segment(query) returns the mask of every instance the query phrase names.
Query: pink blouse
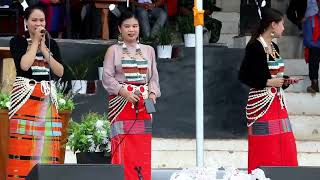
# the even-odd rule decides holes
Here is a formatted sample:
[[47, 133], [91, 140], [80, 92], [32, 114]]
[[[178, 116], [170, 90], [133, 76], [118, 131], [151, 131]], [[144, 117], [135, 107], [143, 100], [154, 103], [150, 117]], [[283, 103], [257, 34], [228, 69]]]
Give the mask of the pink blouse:
[[[103, 78], [102, 82], [104, 87], [110, 95], [118, 95], [119, 92], [122, 86], [120, 83], [126, 81], [126, 79], [122, 69], [121, 59], [122, 55], [122, 45], [116, 44], [109, 47], [107, 51], [104, 59]], [[148, 62], [148, 70], [147, 79], [145, 83], [149, 82], [149, 93], [154, 93], [158, 97], [162, 96], [161, 95], [159, 82], [159, 78], [154, 50], [151, 46], [147, 45], [140, 44], [140, 46], [143, 56]], [[130, 54], [135, 54], [135, 48], [128, 46], [128, 51], [129, 49]]]

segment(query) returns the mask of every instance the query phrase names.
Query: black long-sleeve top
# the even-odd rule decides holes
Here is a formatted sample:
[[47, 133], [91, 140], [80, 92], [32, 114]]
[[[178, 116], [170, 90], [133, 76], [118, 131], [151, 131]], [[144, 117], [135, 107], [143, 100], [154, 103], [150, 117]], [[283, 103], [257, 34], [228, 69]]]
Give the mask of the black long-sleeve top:
[[[249, 43], [246, 47], [245, 54], [245, 56], [241, 65], [239, 73], [239, 80], [245, 84], [252, 88], [261, 89], [265, 88], [267, 83], [267, 79], [271, 79], [271, 75], [268, 67], [267, 58], [266, 54], [262, 45], [258, 40], [254, 40], [254, 41]], [[274, 43], [273, 44], [273, 45], [278, 53], [280, 54], [278, 46]], [[269, 55], [270, 61], [274, 59], [270, 56]], [[285, 88], [287, 87], [282, 87]]]
[[307, 7], [307, 0], [290, 0], [289, 5], [286, 12], [288, 19], [293, 23], [297, 25], [301, 30], [301, 23], [303, 19], [305, 16], [306, 11]]
[[[25, 77], [31, 79], [33, 79], [39, 81], [44, 80], [48, 80], [50, 79], [49, 75], [32, 75], [32, 71], [30, 67], [27, 71], [22, 70], [20, 64], [22, 56], [27, 52], [28, 44], [28, 43], [27, 39], [23, 36], [14, 36], [10, 41], [10, 50], [12, 57], [13, 57], [16, 69], [17, 76]], [[50, 47], [49, 45], [49, 41], [47, 38], [46, 40], [46, 46], [51, 48], [50, 49], [51, 53], [55, 60], [62, 64], [60, 52], [59, 48], [55, 40], [51, 39], [50, 38]], [[56, 76], [51, 71], [50, 73], [52, 78], [56, 78]]]

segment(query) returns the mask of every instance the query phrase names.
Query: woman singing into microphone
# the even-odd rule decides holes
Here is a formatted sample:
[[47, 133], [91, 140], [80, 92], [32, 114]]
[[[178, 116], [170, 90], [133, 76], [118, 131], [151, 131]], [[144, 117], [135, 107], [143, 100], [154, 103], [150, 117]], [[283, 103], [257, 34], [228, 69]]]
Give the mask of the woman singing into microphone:
[[25, 20], [28, 30], [25, 36], [16, 36], [11, 39], [10, 44], [10, 50], [15, 63], [17, 76], [14, 83], [10, 101], [9, 116], [10, 121], [9, 130], [8, 154], [7, 175], [7, 180], [24, 180], [33, 166], [39, 163], [46, 163], [53, 164], [58, 163], [59, 159], [61, 129], [62, 124], [57, 111], [57, 102], [55, 86], [51, 80], [53, 76], [61, 77], [64, 72], [64, 68], [62, 64], [59, 49], [56, 42], [45, 35], [45, 14], [41, 7], [37, 6], [31, 6], [25, 10]]

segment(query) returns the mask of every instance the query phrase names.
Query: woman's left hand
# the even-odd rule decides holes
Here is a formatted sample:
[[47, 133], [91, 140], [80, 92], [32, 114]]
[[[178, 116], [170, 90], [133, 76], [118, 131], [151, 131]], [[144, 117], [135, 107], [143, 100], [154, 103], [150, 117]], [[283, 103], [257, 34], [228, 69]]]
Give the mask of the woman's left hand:
[[[47, 38], [43, 37], [40, 44], [40, 50], [43, 54], [49, 52], [49, 51], [45, 43], [45, 39]], [[44, 58], [45, 62], [47, 61], [46, 58]]]
[[156, 103], [156, 95], [154, 93], [150, 93], [149, 95], [149, 99], [150, 97], [153, 101], [155, 105]]
[[40, 49], [43, 53], [46, 49], [47, 51], [47, 47], [45, 43], [46, 39], [45, 36], [41, 39], [40, 45]]

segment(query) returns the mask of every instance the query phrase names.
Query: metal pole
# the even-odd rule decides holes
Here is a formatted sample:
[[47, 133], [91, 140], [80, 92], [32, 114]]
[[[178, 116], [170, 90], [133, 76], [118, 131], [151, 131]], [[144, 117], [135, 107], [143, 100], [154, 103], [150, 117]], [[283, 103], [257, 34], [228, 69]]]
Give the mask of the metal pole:
[[[197, 163], [197, 167], [203, 167], [204, 165], [204, 127], [203, 123], [204, 123], [203, 119], [204, 115], [204, 107], [203, 109], [204, 104], [203, 97], [204, 97], [203, 92], [203, 26], [199, 25], [195, 27], [196, 37], [196, 49], [195, 47], [196, 53], [195, 65], [196, 77], [196, 130], [196, 151], [197, 157], [196, 161]], [[197, 0], [195, 5], [200, 12], [203, 8], [202, 4], [202, 0]]]

